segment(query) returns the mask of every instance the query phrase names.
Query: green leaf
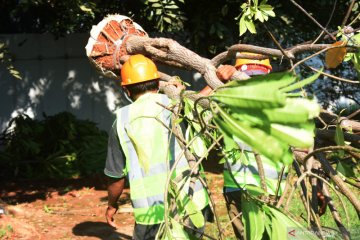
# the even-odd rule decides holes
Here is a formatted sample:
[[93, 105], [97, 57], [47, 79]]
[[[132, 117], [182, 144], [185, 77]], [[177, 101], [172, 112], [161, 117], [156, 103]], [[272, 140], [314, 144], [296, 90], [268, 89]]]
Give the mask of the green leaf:
[[302, 148], [307, 148], [313, 146], [314, 142], [314, 133], [313, 131], [315, 128], [314, 124], [309, 123], [309, 127], [311, 130], [302, 127], [301, 125], [299, 126], [294, 125], [290, 126], [283, 125], [275, 123], [273, 123], [272, 122], [270, 131], [272, 136], [276, 137], [279, 140], [287, 143], [291, 146]]
[[[183, 191], [181, 189], [184, 184], [184, 181], [180, 181], [179, 184], [172, 180], [170, 185], [172, 189], [172, 190], [175, 194], [173, 195], [175, 198], [178, 209], [179, 210], [181, 215], [182, 215], [186, 214], [191, 220], [195, 227], [200, 228], [204, 226], [205, 224], [205, 220], [203, 215], [191, 198]], [[185, 213], [180, 211], [185, 210]], [[187, 179], [188, 181], [191, 179]]]
[[264, 215], [265, 215], [265, 219], [264, 223], [265, 225], [265, 229], [267, 233], [268, 236], [272, 236], [272, 223], [271, 218], [268, 213], [267, 215], [266, 213], [267, 212], [263, 209], [265, 213]]
[[268, 193], [266, 192], [260, 187], [254, 185], [250, 185], [249, 184], [245, 185], [244, 189], [252, 196], [268, 195]]
[[172, 20], [171, 19], [167, 17], [163, 17], [163, 20], [168, 23], [171, 24], [172, 22]]
[[[214, 118], [215, 122], [222, 131], [229, 131], [232, 135], [236, 137], [270, 159], [274, 161], [282, 161], [284, 156], [286, 156], [288, 147], [267, 133], [257, 128], [253, 128], [246, 124], [236, 120], [219, 107], [217, 107], [218, 113]], [[221, 116], [224, 120], [222, 120], [217, 116]], [[262, 143], [264, 142], [268, 143], [265, 145]]]
[[180, 8], [176, 5], [166, 5], [165, 8], [168, 9], [177, 9]]
[[[156, 9], [155, 14], [157, 15], [161, 15], [162, 13], [162, 9]], [[161, 19], [161, 21], [162, 21], [162, 20]]]
[[245, 21], [245, 24], [247, 28], [251, 33], [255, 34], [256, 32], [255, 24], [254, 24], [252, 20], [247, 20], [249, 21]]
[[352, 46], [360, 46], [360, 33], [356, 33], [358, 34], [353, 35], [348, 41], [347, 45]]
[[223, 88], [216, 90], [214, 94], [209, 97], [217, 101], [234, 107], [249, 108], [260, 108], [258, 109], [267, 108], [274, 108], [284, 106], [286, 98], [285, 95], [276, 89], [276, 86], [272, 86], [270, 84], [266, 84], [254, 86], [243, 86], [239, 87]]
[[269, 16], [274, 17], [276, 16], [274, 11], [270, 10], [264, 10], [266, 11], [262, 10], [262, 12]]
[[348, 178], [353, 177], [355, 177], [355, 175], [353, 167], [348, 164], [344, 163], [340, 160], [337, 165], [336, 167], [336, 171], [340, 172], [342, 175]]
[[320, 105], [313, 100], [309, 100], [301, 98], [287, 98], [285, 106], [281, 108], [271, 109], [265, 109], [263, 110], [270, 122], [285, 123], [303, 123], [318, 116], [320, 112]]
[[159, 3], [154, 3], [150, 6], [153, 8], [162, 8], [162, 5]]
[[255, 21], [257, 18], [260, 22], [264, 22], [264, 18], [262, 12], [260, 11], [256, 11], [255, 16]]
[[244, 15], [240, 18], [239, 27], [240, 36], [244, 34], [247, 30], [247, 27], [245, 21], [245, 15]]
[[185, 119], [183, 118], [178, 118], [177, 120], [176, 118], [175, 125], [182, 123], [181, 122]]
[[255, 240], [259, 240], [263, 239], [263, 234], [265, 229], [264, 220], [264, 213], [263, 213], [255, 202], [247, 199], [247, 198], [243, 196], [245, 194], [242, 194], [241, 202], [242, 214], [243, 212], [242, 218], [244, 225], [245, 234], [247, 239]]
[[170, 223], [171, 221], [171, 230], [170, 239], [189, 239], [189, 237], [187, 233], [184, 229], [182, 225], [178, 223], [175, 219], [171, 218]]
[[272, 11], [274, 9], [271, 5], [265, 4], [260, 4], [258, 8], [264, 11]]
[[[335, 139], [335, 143], [336, 141], [337, 145], [341, 146], [345, 146], [344, 135], [342, 129], [339, 124], [336, 124]], [[345, 153], [344, 150], [340, 150], [338, 151], [341, 158], [344, 157]]]
[[313, 82], [318, 79], [318, 78], [322, 72], [322, 69], [318, 72], [311, 76], [305, 79], [293, 84], [288, 86], [281, 89], [282, 92], [288, 92], [299, 89]]
[[85, 5], [81, 5], [79, 6], [82, 11], [86, 12], [93, 13], [92, 9], [85, 6]]
[[292, 229], [296, 229], [296, 231], [301, 232], [301, 236], [300, 234], [290, 238], [293, 239], [299, 239], [318, 240], [317, 236], [313, 233], [314, 232], [309, 231], [298, 222], [291, 218], [287, 215], [282, 212], [278, 209], [267, 205], [263, 205], [264, 210], [266, 208], [269, 213], [272, 220], [272, 239], [288, 239], [288, 232]]

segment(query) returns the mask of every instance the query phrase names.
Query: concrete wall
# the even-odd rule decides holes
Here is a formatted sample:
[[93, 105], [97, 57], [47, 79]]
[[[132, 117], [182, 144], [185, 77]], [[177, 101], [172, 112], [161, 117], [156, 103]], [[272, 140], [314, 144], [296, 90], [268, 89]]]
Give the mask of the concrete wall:
[[[101, 76], [89, 62], [85, 53], [85, 49], [89, 34], [74, 34], [63, 38], [55, 39], [51, 34], [19, 34], [15, 35], [0, 35], [0, 40], [6, 43], [14, 57], [14, 65], [24, 79], [20, 80], [13, 78], [0, 63], [0, 131], [4, 130], [10, 119], [20, 113], [25, 113], [34, 118], [41, 118], [43, 113], [52, 115], [65, 110], [71, 112], [81, 119], [88, 119], [96, 122], [101, 129], [108, 130], [114, 118], [113, 111], [118, 107], [127, 103], [122, 94], [119, 87], [115, 81]], [[192, 81], [197, 74], [161, 66], [160, 70], [172, 75], [179, 75], [183, 80]], [[204, 86], [204, 80], [198, 79], [199, 85]]]

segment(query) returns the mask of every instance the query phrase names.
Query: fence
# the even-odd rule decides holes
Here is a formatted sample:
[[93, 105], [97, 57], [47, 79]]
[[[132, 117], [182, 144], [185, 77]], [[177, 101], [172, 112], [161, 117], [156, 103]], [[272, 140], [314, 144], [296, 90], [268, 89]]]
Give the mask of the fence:
[[[90, 63], [85, 54], [85, 48], [89, 34], [71, 34], [63, 38], [55, 39], [51, 34], [28, 34], [0, 35], [0, 40], [6, 43], [14, 59], [14, 66], [21, 74], [22, 80], [16, 79], [9, 74], [5, 67], [0, 65], [0, 125], [1, 131], [5, 129], [10, 119], [20, 113], [25, 113], [34, 118], [41, 118], [43, 114], [52, 115], [62, 111], [68, 111], [81, 119], [88, 119], [97, 123], [101, 129], [107, 130], [114, 119], [113, 111], [118, 107], [127, 103], [118, 85], [115, 81], [100, 75]], [[189, 72], [160, 66], [161, 70], [171, 75], [178, 75], [185, 80], [194, 79], [194, 74]]]

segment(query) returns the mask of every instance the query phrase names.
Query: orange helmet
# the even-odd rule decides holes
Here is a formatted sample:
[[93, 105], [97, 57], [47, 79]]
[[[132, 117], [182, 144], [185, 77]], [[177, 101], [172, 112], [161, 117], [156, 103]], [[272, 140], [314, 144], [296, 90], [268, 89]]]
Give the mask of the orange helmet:
[[123, 65], [121, 69], [121, 80], [122, 78], [121, 84], [122, 86], [148, 81], [156, 79], [160, 77], [156, 66], [153, 61], [143, 55], [139, 54], [135, 55], [132, 55]]
[[[236, 60], [235, 67], [240, 70], [245, 70], [249, 67], [254, 66], [259, 66], [259, 68], [263, 68], [264, 71], [270, 72], [272, 69], [269, 59], [264, 59], [260, 60], [254, 59], [249, 59], [237, 58]], [[261, 54], [246, 52], [241, 52], [241, 54], [251, 55], [256, 56], [261, 56]]]

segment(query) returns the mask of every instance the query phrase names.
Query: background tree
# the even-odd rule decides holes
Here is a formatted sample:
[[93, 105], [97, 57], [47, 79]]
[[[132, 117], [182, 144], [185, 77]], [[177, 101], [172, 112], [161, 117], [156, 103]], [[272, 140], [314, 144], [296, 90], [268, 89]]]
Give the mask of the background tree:
[[[342, 27], [351, 23], [353, 29], [358, 29], [360, 25], [358, 20], [360, 8], [358, 1], [341, 0], [319, 1], [281, 1], [277, 0], [257, 1], [259, 5], [264, 2], [274, 8], [276, 12], [276, 18], [269, 16], [267, 21], [262, 22], [258, 19], [253, 23], [258, 34], [253, 34], [248, 31], [239, 37], [239, 23], [241, 19], [241, 7], [253, 1], [229, 0], [224, 1], [216, 0], [212, 1], [198, 0], [151, 0], [99, 1], [95, 0], [87, 1], [82, 0], [50, 1], [41, 0], [29, 1], [11, 1], [1, 0], [0, 18], [1, 20], [0, 33], [43, 33], [48, 32], [57, 37], [76, 32], [89, 32], [93, 24], [100, 21], [108, 14], [117, 13], [128, 16], [141, 25], [153, 37], [159, 36], [171, 38], [177, 41], [182, 45], [198, 53], [202, 56], [211, 58], [237, 42], [267, 47], [277, 47], [269, 35], [269, 31], [284, 49], [296, 44], [315, 40], [321, 32], [319, 25], [325, 27], [329, 33], [334, 33], [332, 38], [329, 34], [322, 33], [322, 43], [329, 43], [334, 42], [338, 26]], [[359, 89], [346, 83], [335, 82], [328, 79], [324, 82], [320, 76], [319, 81], [307, 89], [319, 98], [326, 108], [341, 95], [350, 98], [358, 103], [360, 97], [355, 94]], [[356, 79], [357, 73], [350, 62], [341, 65], [336, 69], [331, 71], [341, 73], [349, 79]], [[272, 59], [276, 69], [288, 68], [289, 63], [285, 59]], [[321, 65], [324, 59], [322, 55], [306, 63], [312, 65]], [[309, 69], [301, 65], [299, 70], [303, 76], [309, 75]], [[307, 14], [314, 16], [318, 24], [308, 18], [299, 6], [306, 10]], [[299, 59], [306, 57], [310, 53], [305, 53], [295, 56]]]

